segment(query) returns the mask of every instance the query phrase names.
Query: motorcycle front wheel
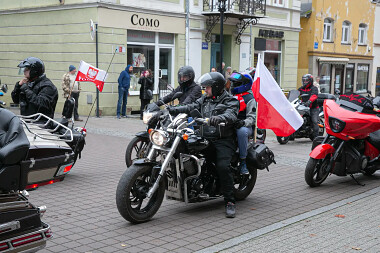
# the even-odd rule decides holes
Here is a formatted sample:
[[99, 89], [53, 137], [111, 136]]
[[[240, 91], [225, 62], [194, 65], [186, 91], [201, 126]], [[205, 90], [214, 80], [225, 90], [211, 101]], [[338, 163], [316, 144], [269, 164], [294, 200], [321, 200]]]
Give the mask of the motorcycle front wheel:
[[326, 170], [326, 167], [329, 165], [330, 161], [330, 157], [327, 157], [323, 159], [318, 159], [310, 158], [306, 166], [305, 173], [305, 180], [307, 184], [311, 187], [315, 187], [321, 185], [326, 179], [329, 174], [329, 170]]
[[235, 181], [234, 190], [234, 196], [236, 201], [245, 200], [243, 199], [247, 198], [252, 191], [255, 185], [257, 178], [257, 169], [247, 163], [247, 167], [249, 171], [249, 175], [239, 175], [240, 179], [240, 180]]
[[288, 143], [288, 142], [290, 138], [290, 136], [286, 137], [283, 137], [277, 136], [277, 140], [280, 144], [284, 144]]
[[144, 137], [135, 136], [129, 143], [126, 149], [125, 157], [125, 161], [128, 168], [129, 167], [131, 166], [134, 160], [144, 158], [147, 156], [150, 146], [150, 142], [148, 138], [142, 138]]
[[148, 221], [156, 214], [162, 203], [165, 192], [165, 183], [162, 178], [158, 188], [151, 198], [145, 197], [157, 178], [153, 174], [151, 166], [145, 166], [141, 165], [139, 166], [132, 164], [123, 174], [118, 184], [116, 192], [116, 203], [119, 212], [123, 218], [132, 223], [140, 223]]

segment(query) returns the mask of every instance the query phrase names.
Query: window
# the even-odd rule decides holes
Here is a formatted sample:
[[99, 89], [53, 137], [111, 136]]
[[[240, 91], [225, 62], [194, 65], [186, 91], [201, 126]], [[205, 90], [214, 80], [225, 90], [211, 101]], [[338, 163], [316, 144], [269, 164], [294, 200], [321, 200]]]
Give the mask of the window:
[[351, 23], [348, 21], [344, 21], [342, 25], [342, 38], [341, 43], [348, 44], [350, 41], [350, 37]]
[[286, 0], [273, 0], [273, 5], [275, 6], [279, 6], [283, 7], [284, 5], [284, 1]]
[[327, 63], [322, 63], [319, 65], [319, 69], [320, 83], [319, 81], [320, 87], [320, 92], [323, 93], [330, 93], [330, 89], [331, 71], [331, 64]]
[[323, 41], [328, 42], [332, 42], [332, 37], [333, 21], [330, 19], [326, 18], [324, 21], [324, 26]]
[[376, 93], [374, 94], [379, 95], [380, 93], [380, 67], [377, 68], [376, 79]]
[[358, 64], [357, 69], [357, 81], [356, 92], [360, 93], [363, 92], [367, 92], [368, 86], [368, 75], [369, 65], [365, 64]]
[[367, 25], [363, 24], [361, 24], [359, 25], [359, 29], [358, 44], [361, 45], [365, 45], [367, 43], [366, 39], [367, 35], [366, 36]]

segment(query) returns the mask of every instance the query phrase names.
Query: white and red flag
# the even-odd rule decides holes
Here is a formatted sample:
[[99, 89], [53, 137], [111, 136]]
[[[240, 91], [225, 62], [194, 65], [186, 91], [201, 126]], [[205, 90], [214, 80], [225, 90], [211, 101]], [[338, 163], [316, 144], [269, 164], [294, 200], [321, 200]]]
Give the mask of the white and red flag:
[[96, 86], [100, 92], [102, 92], [105, 80], [107, 78], [107, 74], [106, 71], [96, 68], [93, 66], [83, 61], [81, 61], [79, 67], [75, 82], [76, 81], [87, 82], [91, 82], [95, 83]]
[[256, 69], [255, 78], [252, 88], [255, 98], [258, 104], [256, 113], [257, 121], [257, 127], [263, 129], [271, 129], [278, 136], [286, 137], [292, 134], [302, 126], [303, 120], [299, 113], [295, 110], [287, 99], [277, 83], [259, 56], [259, 57]]

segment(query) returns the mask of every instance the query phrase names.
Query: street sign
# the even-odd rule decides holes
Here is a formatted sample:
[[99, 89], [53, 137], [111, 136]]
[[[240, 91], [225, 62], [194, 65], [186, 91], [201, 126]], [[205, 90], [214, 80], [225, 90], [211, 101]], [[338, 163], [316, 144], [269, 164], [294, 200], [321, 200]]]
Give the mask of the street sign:
[[314, 42], [314, 49], [318, 49], [318, 42]]
[[208, 50], [208, 42], [202, 42], [202, 49], [204, 50]]

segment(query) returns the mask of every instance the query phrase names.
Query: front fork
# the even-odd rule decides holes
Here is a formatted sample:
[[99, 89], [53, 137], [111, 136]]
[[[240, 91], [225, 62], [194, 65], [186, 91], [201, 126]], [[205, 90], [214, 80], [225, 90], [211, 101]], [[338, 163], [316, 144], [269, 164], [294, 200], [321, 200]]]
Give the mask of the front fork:
[[173, 143], [170, 149], [166, 149], [153, 145], [153, 147], [149, 152], [149, 153], [146, 159], [150, 161], [153, 160], [156, 149], [169, 151], [168, 152], [162, 165], [158, 176], [152, 187], [147, 194], [147, 198], [151, 198], [159, 186], [159, 183], [161, 179], [165, 172], [166, 168], [167, 167], [175, 152], [181, 140], [181, 137], [177, 135], [173, 142]]

